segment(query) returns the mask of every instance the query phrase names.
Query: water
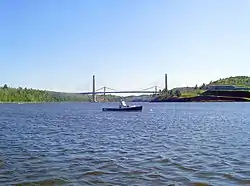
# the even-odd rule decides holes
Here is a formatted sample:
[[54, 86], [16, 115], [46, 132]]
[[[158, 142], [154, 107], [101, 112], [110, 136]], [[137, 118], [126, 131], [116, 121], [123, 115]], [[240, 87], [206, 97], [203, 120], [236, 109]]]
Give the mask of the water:
[[181, 185], [250, 185], [250, 103], [143, 103], [144, 107], [143, 112], [132, 113], [112, 112], [101, 112], [102, 106], [118, 106], [111, 103], [104, 104], [78, 103], [53, 103], [49, 104], [0, 104], [0, 185], [32, 185], [36, 184], [45, 185]]

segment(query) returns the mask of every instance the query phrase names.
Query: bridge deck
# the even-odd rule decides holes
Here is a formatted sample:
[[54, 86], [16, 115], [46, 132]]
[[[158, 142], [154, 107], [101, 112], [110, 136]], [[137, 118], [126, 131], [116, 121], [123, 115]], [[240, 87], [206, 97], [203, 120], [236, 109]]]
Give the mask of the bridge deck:
[[[120, 93], [124, 94], [129, 93], [148, 93], [152, 94], [157, 92], [153, 91], [107, 91], [105, 92], [95, 92], [95, 94], [109, 94], [116, 93], [114, 94]], [[93, 92], [84, 92], [82, 93], [78, 93], [81, 94], [93, 94]]]

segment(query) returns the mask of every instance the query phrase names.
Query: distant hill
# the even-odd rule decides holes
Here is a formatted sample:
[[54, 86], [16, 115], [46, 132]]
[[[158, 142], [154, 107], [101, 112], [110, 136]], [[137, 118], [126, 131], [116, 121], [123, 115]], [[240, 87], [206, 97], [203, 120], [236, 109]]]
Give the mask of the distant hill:
[[240, 87], [250, 87], [250, 77], [248, 76], [236, 76], [232, 77], [224, 78], [214, 81], [211, 82], [207, 85], [232, 85]]
[[197, 85], [193, 87], [177, 87], [172, 89], [173, 91], [178, 90], [181, 92], [192, 92], [197, 89], [207, 90], [206, 89], [207, 87], [211, 85], [233, 85], [239, 87], [250, 87], [250, 77], [248, 76], [233, 76], [235, 77], [220, 78], [220, 79], [215, 81], [211, 81], [211, 82], [207, 84], [203, 83], [203, 84], [199, 86]]

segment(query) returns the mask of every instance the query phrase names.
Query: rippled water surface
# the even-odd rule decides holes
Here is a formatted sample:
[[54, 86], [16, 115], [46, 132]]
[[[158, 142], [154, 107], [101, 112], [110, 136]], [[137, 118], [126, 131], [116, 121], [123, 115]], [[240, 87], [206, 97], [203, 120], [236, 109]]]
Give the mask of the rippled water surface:
[[143, 103], [144, 111], [135, 113], [115, 112], [101, 112], [101, 108], [105, 106], [118, 106], [111, 103], [104, 104], [94, 103], [53, 103], [49, 104], [0, 104], [0, 185], [32, 185], [36, 184], [45, 185], [198, 185], [250, 185], [250, 104], [246, 103], [163, 103], [159, 104], [151, 103]]

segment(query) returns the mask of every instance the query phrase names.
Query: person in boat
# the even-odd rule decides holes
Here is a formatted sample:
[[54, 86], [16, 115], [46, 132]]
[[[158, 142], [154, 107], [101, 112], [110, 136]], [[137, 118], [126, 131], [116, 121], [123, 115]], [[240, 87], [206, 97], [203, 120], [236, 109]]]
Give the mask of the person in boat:
[[124, 100], [123, 102], [122, 98], [120, 101], [119, 108], [128, 107], [128, 106], [125, 102]]

